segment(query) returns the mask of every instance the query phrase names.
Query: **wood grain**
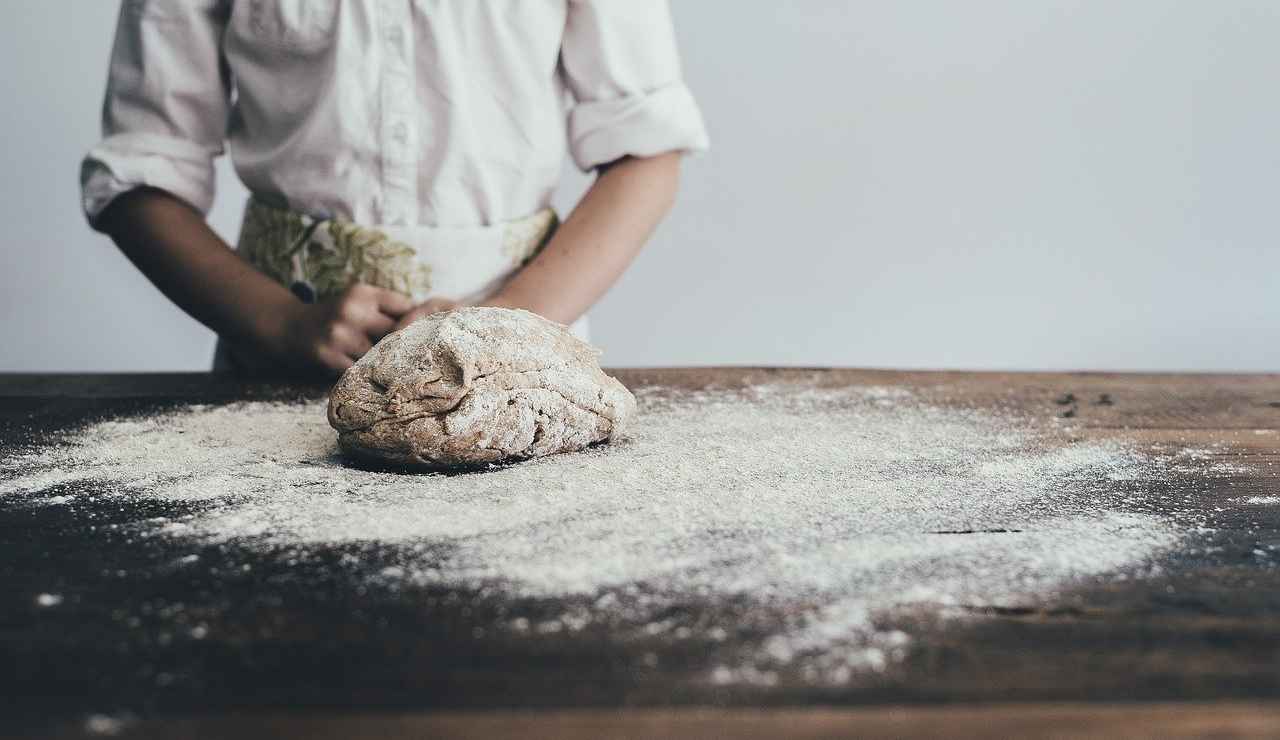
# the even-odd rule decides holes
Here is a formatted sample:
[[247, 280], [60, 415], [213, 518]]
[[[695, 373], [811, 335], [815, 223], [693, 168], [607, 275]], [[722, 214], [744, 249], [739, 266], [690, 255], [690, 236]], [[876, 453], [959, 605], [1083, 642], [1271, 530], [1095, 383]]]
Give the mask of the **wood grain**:
[[[1096, 579], [1028, 609], [973, 608], [974, 619], [947, 624], [928, 612], [893, 614], [883, 626], [912, 633], [914, 646], [902, 664], [839, 688], [783, 683], [769, 687], [715, 687], [698, 677], [710, 646], [674, 647], [657, 639], [616, 645], [608, 634], [589, 632], [573, 639], [471, 643], [470, 629], [503, 607], [476, 594], [431, 593], [397, 602], [372, 602], [321, 576], [297, 582], [267, 561], [254, 561], [253, 576], [226, 581], [104, 575], [103, 564], [139, 575], [173, 555], [159, 542], [143, 546], [101, 536], [102, 528], [168, 513], [103, 503], [75, 522], [44, 509], [0, 500], [0, 583], [20, 598], [54, 587], [86, 594], [52, 618], [17, 602], [0, 616], [0, 693], [16, 726], [71, 736], [92, 711], [163, 718], [129, 726], [122, 737], [415, 736], [499, 737], [842, 736], [1278, 736], [1276, 700], [1280, 698], [1280, 562], [1265, 554], [1280, 548], [1280, 506], [1241, 506], [1242, 497], [1280, 495], [1280, 375], [910, 372], [853, 369], [679, 368], [616, 370], [630, 387], [735, 388], [759, 383], [900, 386], [928, 403], [961, 408], [995, 409], [1051, 424], [1072, 439], [1117, 439], [1159, 455], [1196, 447], [1240, 471], [1208, 479], [1174, 477], [1146, 484], [1140, 505], [1204, 529], [1163, 562], [1161, 572], [1142, 581]], [[177, 403], [320, 397], [327, 387], [183, 375], [0, 376], [0, 446], [27, 444], [89, 419], [151, 410]], [[208, 598], [236, 619], [224, 640], [168, 647], [156, 643], [146, 613], [178, 600], [197, 609]], [[200, 678], [194, 683], [158, 687], [155, 676], [180, 671]], [[632, 668], [646, 652], [662, 653], [662, 669], [638, 672]], [[119, 613], [139, 617], [138, 629], [120, 632]]]
[[[975, 706], [777, 709], [771, 710], [698, 708], [550, 711], [445, 712], [426, 714], [331, 715], [323, 713], [123, 721], [112, 736], [124, 740], [183, 738], [190, 740], [217, 740], [234, 737], [243, 740], [294, 737], [316, 740], [396, 740], [402, 738], [454, 738], [460, 740], [557, 740], [713, 738], [819, 740], [854, 737], [861, 738], [945, 737], [957, 740], [984, 738], [1057, 738], [1061, 740], [1109, 738], [1176, 740], [1182, 738], [1263, 738], [1280, 736], [1280, 704], [1222, 702], [1214, 704], [1063, 704]], [[53, 738], [83, 737], [83, 724], [59, 727]]]

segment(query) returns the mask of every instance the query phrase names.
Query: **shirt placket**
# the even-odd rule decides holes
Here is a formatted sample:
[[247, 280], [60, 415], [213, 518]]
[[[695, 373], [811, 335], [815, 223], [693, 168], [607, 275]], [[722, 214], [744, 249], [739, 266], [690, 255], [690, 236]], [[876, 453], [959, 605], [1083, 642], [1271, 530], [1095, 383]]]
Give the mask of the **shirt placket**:
[[381, 5], [379, 36], [383, 47], [381, 75], [381, 111], [380, 144], [382, 172], [383, 202], [380, 215], [383, 223], [401, 225], [417, 222], [417, 160], [419, 128], [414, 100], [415, 81], [413, 60], [412, 7], [410, 0], [384, 0]]

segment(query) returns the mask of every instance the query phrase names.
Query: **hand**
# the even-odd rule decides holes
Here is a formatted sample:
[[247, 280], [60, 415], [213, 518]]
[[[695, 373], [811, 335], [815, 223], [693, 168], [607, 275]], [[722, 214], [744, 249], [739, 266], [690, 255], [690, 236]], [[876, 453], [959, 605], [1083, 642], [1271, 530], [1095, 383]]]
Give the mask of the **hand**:
[[336, 298], [315, 304], [297, 303], [283, 323], [278, 336], [270, 343], [275, 354], [287, 364], [312, 371], [320, 370], [329, 375], [336, 375], [346, 370], [376, 342], [396, 328], [396, 321], [415, 309], [411, 299], [395, 292], [357, 282]]
[[394, 330], [401, 330], [418, 319], [436, 313], [450, 311], [460, 307], [460, 303], [452, 299], [437, 297], [427, 300], [401, 316], [395, 325]]

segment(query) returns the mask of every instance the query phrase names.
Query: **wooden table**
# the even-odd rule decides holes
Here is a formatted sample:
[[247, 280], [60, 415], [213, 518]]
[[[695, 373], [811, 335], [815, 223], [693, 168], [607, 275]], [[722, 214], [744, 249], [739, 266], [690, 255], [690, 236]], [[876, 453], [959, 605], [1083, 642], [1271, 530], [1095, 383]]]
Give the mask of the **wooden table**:
[[[154, 516], [154, 511], [104, 499], [93, 517], [98, 530], [51, 507], [25, 506], [18, 496], [0, 500], [0, 666], [4, 732], [72, 738], [94, 728], [124, 737], [264, 737], [295, 734], [313, 737], [505, 736], [560, 737], [774, 736], [1035, 735], [1051, 729], [1065, 736], [1280, 735], [1280, 506], [1238, 507], [1228, 500], [1280, 494], [1280, 376], [894, 372], [850, 370], [670, 369], [617, 371], [625, 383], [685, 388], [726, 387], [805, 376], [825, 385], [900, 385], [933, 403], [1071, 417], [1082, 438], [1205, 448], [1242, 465], [1210, 487], [1198, 486], [1190, 503], [1210, 525], [1195, 546], [1168, 556], [1161, 574], [1147, 579], [1083, 584], [1044, 609], [994, 609], [960, 625], [904, 624], [916, 639], [907, 658], [890, 671], [840, 687], [716, 687], [686, 676], [697, 655], [642, 674], [628, 669], [632, 651], [651, 647], [610, 643], [607, 635], [484, 644], [455, 639], [487, 608], [482, 600], [360, 601], [347, 583], [317, 566], [310, 578], [276, 578], [268, 561], [244, 577], [229, 580], [171, 575], [149, 566], [170, 555], [161, 543], [134, 544], [103, 534], [103, 523], [126, 523]], [[195, 375], [0, 375], [0, 447], [23, 444], [94, 418], [163, 408], [178, 403], [320, 396], [324, 387], [243, 382]], [[165, 645], [147, 637], [146, 614], [177, 594], [188, 603], [236, 603], [217, 639]], [[49, 586], [78, 597], [51, 617], [32, 603]], [[165, 688], [154, 681], [158, 671], [180, 671], [201, 680]], [[125, 630], [106, 615], [121, 609], [142, 615], [142, 629]], [[1180, 487], [1173, 478], [1159, 482], [1148, 502]], [[104, 565], [137, 577], [105, 578]]]

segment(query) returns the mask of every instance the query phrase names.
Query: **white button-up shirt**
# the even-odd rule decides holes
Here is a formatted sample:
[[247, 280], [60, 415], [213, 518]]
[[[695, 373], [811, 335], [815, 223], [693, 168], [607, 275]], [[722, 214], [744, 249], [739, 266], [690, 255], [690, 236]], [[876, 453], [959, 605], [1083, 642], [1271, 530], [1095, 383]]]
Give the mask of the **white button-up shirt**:
[[214, 199], [213, 159], [228, 145], [236, 170], [254, 196], [269, 204], [360, 223], [457, 227], [484, 226], [520, 218], [548, 205], [567, 149], [584, 171], [618, 158], [706, 148], [707, 137], [699, 110], [682, 79], [666, 0], [123, 0], [110, 67], [103, 122], [105, 139], [88, 153], [81, 170], [83, 207], [91, 222], [116, 196], [142, 185], [166, 190], [205, 213]]

